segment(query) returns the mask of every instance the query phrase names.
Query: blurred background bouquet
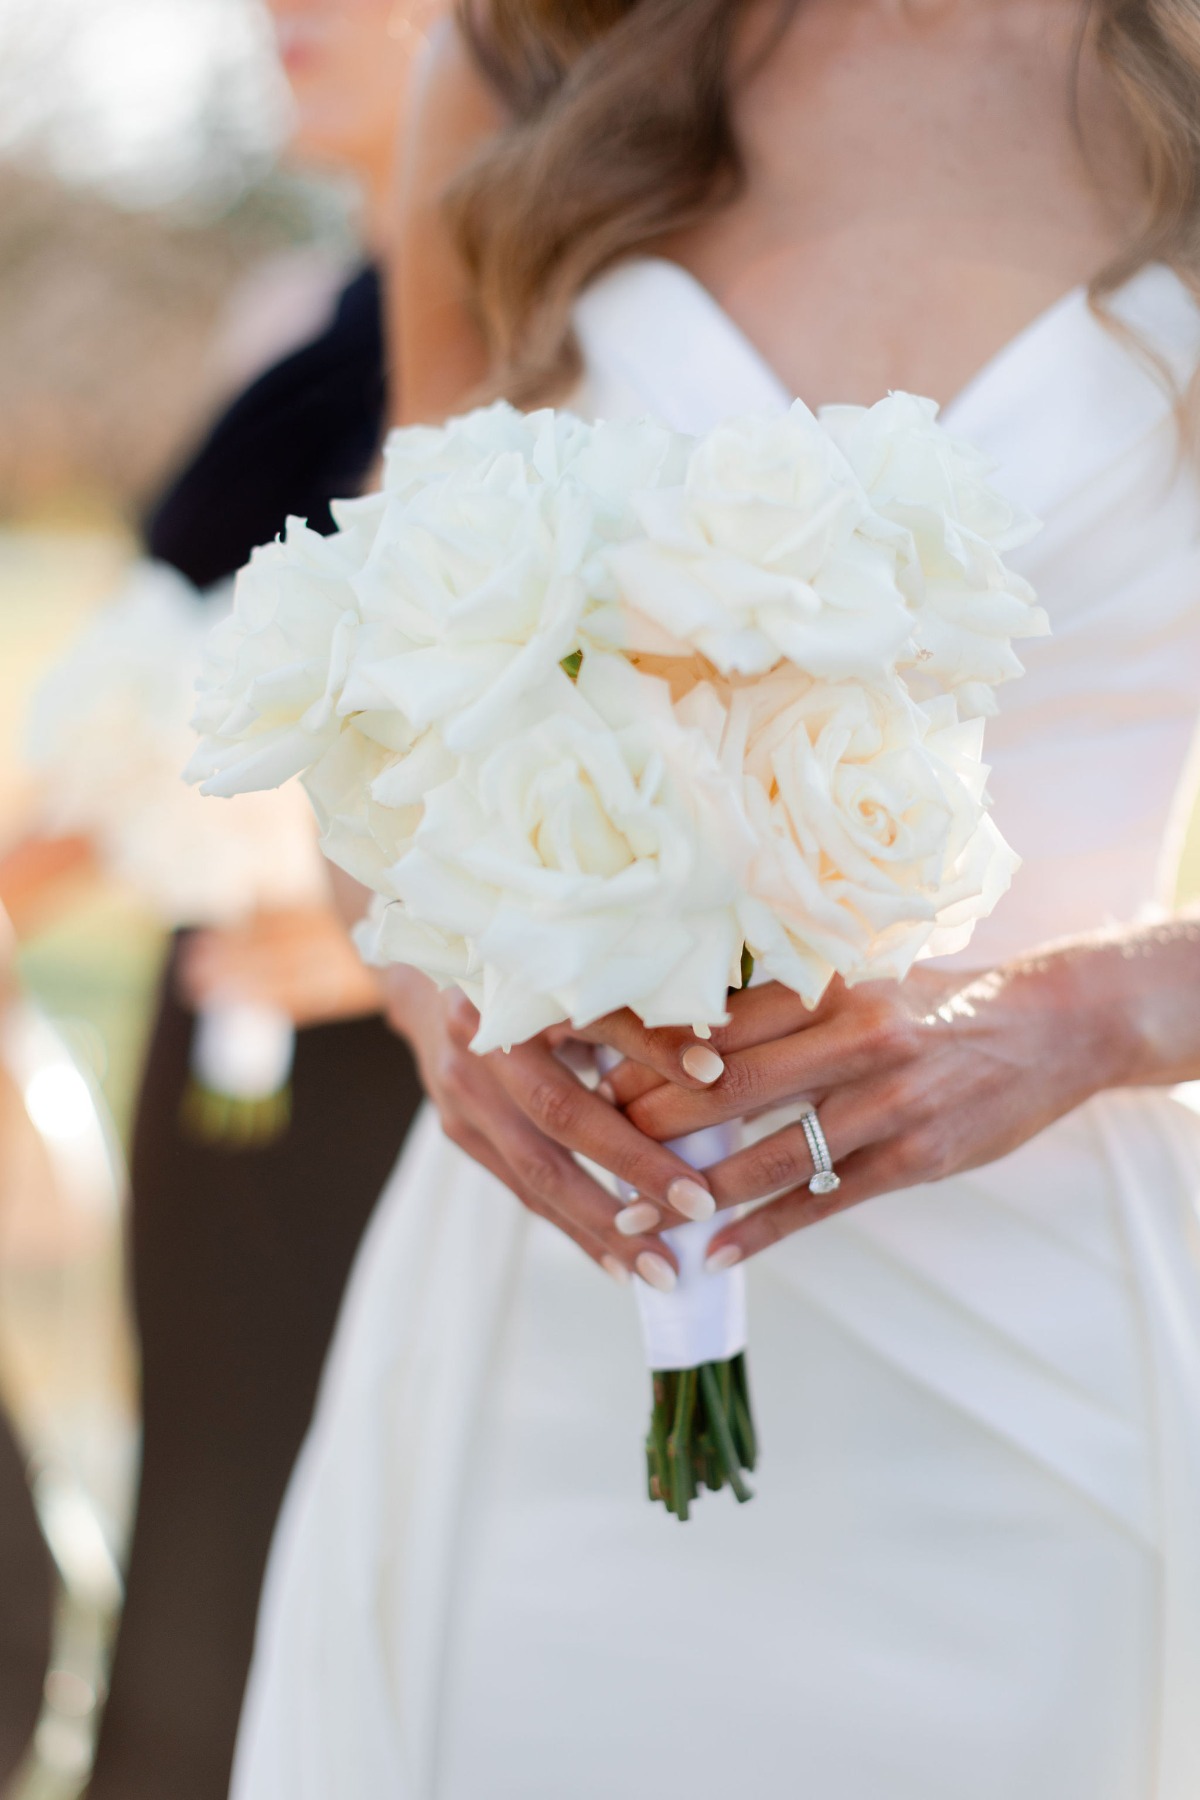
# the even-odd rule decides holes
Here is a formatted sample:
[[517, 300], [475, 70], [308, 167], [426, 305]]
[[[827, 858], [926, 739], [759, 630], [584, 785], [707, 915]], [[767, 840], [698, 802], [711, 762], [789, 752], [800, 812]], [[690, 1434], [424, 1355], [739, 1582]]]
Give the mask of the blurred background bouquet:
[[[236, 925], [263, 913], [321, 905], [326, 889], [323, 864], [305, 797], [295, 784], [268, 796], [246, 796], [230, 807], [207, 804], [179, 778], [192, 746], [189, 719], [208, 629], [223, 607], [223, 596], [204, 597], [168, 565], [144, 559], [135, 564], [121, 590], [41, 682], [32, 705], [27, 750], [39, 783], [35, 819], [47, 838], [87, 837], [105, 873], [129, 888], [169, 928]], [[193, 1042], [192, 1079], [183, 1099], [188, 1126], [205, 1140], [263, 1142], [275, 1137], [289, 1119], [294, 1030], [289, 1014], [266, 1004], [217, 997], [202, 1008]]]

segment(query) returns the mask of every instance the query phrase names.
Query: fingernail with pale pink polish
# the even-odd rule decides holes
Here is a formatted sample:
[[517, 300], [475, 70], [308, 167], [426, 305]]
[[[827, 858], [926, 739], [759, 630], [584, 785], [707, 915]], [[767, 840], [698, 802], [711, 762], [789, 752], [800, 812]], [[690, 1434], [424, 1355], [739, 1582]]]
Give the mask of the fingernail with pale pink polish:
[[715, 1199], [709, 1191], [693, 1179], [681, 1177], [673, 1181], [667, 1191], [667, 1199], [673, 1209], [690, 1220], [699, 1222], [710, 1219], [716, 1211]]
[[601, 1265], [605, 1271], [614, 1281], [623, 1286], [628, 1285], [632, 1279], [628, 1268], [615, 1257], [610, 1255], [605, 1255], [601, 1260]]
[[615, 1221], [618, 1232], [626, 1237], [634, 1237], [657, 1229], [661, 1222], [661, 1215], [659, 1209], [649, 1202], [639, 1201], [628, 1206], [618, 1213]]
[[615, 1104], [617, 1096], [615, 1090], [609, 1082], [605, 1080], [598, 1084], [596, 1092], [600, 1098], [611, 1104]]
[[724, 1072], [725, 1065], [721, 1057], [709, 1047], [703, 1044], [694, 1044], [685, 1050], [681, 1059], [683, 1069], [691, 1077], [707, 1086], [716, 1082]]
[[730, 1244], [714, 1250], [706, 1259], [705, 1268], [711, 1274], [719, 1274], [727, 1271], [735, 1266], [742, 1260], [743, 1252], [738, 1246]]
[[637, 1271], [643, 1281], [660, 1292], [667, 1293], [673, 1292], [677, 1284], [677, 1277], [675, 1271], [665, 1259], [651, 1252], [644, 1252], [637, 1259], [636, 1265]]

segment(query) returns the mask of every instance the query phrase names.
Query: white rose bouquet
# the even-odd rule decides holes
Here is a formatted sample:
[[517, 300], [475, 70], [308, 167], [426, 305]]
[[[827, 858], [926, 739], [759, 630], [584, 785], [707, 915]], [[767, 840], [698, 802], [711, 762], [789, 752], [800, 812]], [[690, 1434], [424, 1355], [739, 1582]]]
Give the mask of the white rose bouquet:
[[[917, 956], [958, 948], [1008, 885], [1016, 861], [987, 817], [981, 729], [996, 684], [1019, 672], [1011, 640], [1047, 629], [1030, 589], [1002, 560], [1034, 527], [989, 487], [980, 457], [943, 433], [933, 403], [896, 394], [876, 406], [732, 421], [697, 441], [650, 423], [589, 425], [562, 411], [522, 415], [503, 405], [390, 439], [383, 491], [337, 510], [338, 534], [322, 540], [296, 520], [241, 573], [232, 615], [214, 634], [195, 721], [203, 739], [188, 772], [209, 793], [231, 795], [301, 776], [317, 811], [325, 852], [377, 896], [359, 942], [374, 962], [406, 962], [467, 993], [479, 1011], [478, 1052], [511, 1046], [564, 1021], [580, 1027], [628, 1006], [649, 1026], [690, 1025], [702, 1036], [727, 1018], [727, 996], [756, 970], [816, 1003], [835, 974], [850, 982], [905, 974]], [[683, 1519], [699, 1487], [731, 1485], [740, 1499], [756, 1452], [746, 1378], [743, 1272], [706, 1273], [703, 1254], [715, 1224], [690, 1224], [669, 1234], [682, 1274], [671, 1295], [637, 1284], [655, 1397], [648, 1449], [651, 1494]], [[725, 1128], [673, 1146], [698, 1168], [730, 1153]]]
[[[27, 728], [27, 753], [39, 780], [38, 821], [46, 832], [86, 834], [107, 872], [132, 889], [167, 927], [233, 924], [260, 910], [310, 904], [322, 898], [326, 884], [308, 803], [297, 783], [278, 792], [248, 794], [224, 808], [182, 784], [179, 775], [195, 744], [189, 721], [211, 619], [229, 609], [219, 594], [206, 600], [167, 564], [145, 561], [135, 564], [122, 588], [47, 674], [34, 697]], [[290, 1020], [272, 1008], [226, 1003], [205, 1008], [197, 1020], [184, 1119], [206, 1138], [264, 1142], [286, 1124], [294, 1035]]]

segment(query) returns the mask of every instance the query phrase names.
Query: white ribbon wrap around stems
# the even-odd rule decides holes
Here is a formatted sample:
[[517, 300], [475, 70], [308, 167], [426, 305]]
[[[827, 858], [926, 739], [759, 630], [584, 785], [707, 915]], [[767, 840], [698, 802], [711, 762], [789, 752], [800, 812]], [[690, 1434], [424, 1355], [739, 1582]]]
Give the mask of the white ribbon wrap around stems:
[[[708, 1244], [734, 1215], [722, 1211], [706, 1222], [684, 1224], [662, 1233], [680, 1265], [676, 1290], [666, 1295], [637, 1277], [634, 1282], [648, 1367], [653, 1371], [689, 1370], [710, 1362], [727, 1361], [747, 1349], [748, 1335], [745, 1270], [741, 1267], [715, 1274], [705, 1268]], [[703, 1171], [736, 1151], [742, 1131], [738, 1121], [700, 1130], [667, 1146], [692, 1167]], [[597, 1057], [602, 1071], [611, 1070], [621, 1058], [604, 1049]], [[635, 1196], [627, 1184], [617, 1183], [626, 1203]]]
[[205, 1089], [250, 1103], [267, 1099], [284, 1089], [291, 1074], [295, 1045], [295, 1028], [287, 1015], [275, 1008], [256, 1004], [227, 1003], [205, 1007], [197, 1016], [191, 1055], [192, 1074]]

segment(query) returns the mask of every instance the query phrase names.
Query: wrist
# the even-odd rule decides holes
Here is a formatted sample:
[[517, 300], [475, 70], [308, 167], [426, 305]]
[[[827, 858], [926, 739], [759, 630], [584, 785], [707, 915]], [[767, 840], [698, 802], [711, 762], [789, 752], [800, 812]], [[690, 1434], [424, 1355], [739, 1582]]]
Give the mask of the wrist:
[[1105, 1089], [1123, 1086], [1136, 1079], [1137, 1044], [1123, 997], [1123, 982], [1106, 945], [1072, 943], [1054, 946], [1004, 965], [982, 980], [981, 995], [992, 995], [1006, 1014], [1019, 1063], [1029, 1072], [1035, 1072], [1054, 1113], [1071, 1110]]
[[1085, 1097], [1109, 1089], [1135, 1085], [1156, 1079], [1157, 1054], [1146, 992], [1139, 981], [1139, 960], [1127, 943], [1115, 937], [1062, 946], [1051, 951], [1034, 965], [1035, 976], [1043, 985], [1053, 1057], [1060, 1060], [1065, 1054], [1076, 1066]]

